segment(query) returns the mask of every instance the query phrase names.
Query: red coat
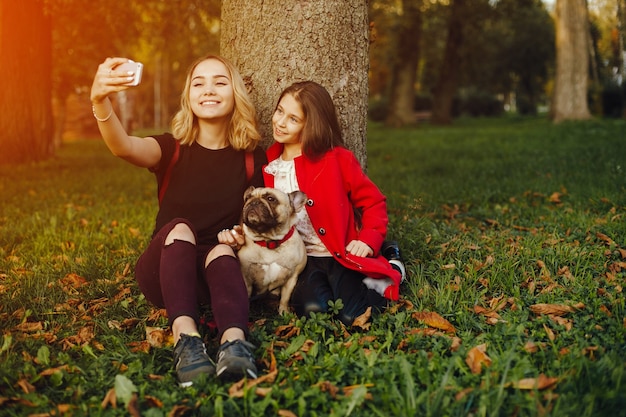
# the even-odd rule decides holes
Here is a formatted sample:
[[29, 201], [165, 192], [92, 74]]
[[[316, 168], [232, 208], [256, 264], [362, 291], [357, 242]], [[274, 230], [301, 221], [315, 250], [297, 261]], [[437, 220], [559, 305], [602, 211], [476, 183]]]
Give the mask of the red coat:
[[[306, 209], [312, 224], [322, 242], [337, 261], [346, 268], [358, 271], [369, 277], [376, 278], [390, 277], [395, 284], [387, 288], [384, 295], [388, 299], [397, 300], [399, 296], [399, 285], [401, 276], [379, 252], [386, 235], [388, 220], [385, 197], [375, 184], [366, 176], [355, 156], [348, 149], [337, 147], [327, 152], [320, 160], [312, 161], [302, 155], [294, 159], [297, 180], [300, 188], [307, 196]], [[374, 257], [359, 257], [347, 253], [345, 248], [349, 242], [356, 239], [369, 245], [374, 250]], [[282, 154], [283, 145], [275, 142], [267, 151], [267, 159], [271, 162]], [[274, 187], [274, 176], [263, 171], [265, 186]], [[355, 209], [361, 212], [360, 222], [362, 226], [359, 230], [355, 219]]]

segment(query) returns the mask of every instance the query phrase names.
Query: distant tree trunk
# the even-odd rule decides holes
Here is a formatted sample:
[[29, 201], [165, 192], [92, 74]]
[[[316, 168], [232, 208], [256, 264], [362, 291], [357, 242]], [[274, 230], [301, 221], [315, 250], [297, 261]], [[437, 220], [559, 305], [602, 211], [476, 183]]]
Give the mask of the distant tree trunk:
[[556, 123], [566, 120], [582, 120], [591, 118], [587, 101], [589, 77], [589, 27], [586, 0], [556, 0], [556, 71], [551, 113], [552, 120]]
[[280, 92], [294, 81], [313, 80], [327, 88], [335, 103], [345, 142], [365, 167], [368, 91], [369, 33], [367, 2], [360, 0], [314, 0], [293, 2], [281, 0], [223, 0], [221, 12], [222, 20], [220, 45], [221, 54], [233, 61], [245, 79], [257, 108], [261, 129], [266, 145], [272, 141], [271, 128], [271, 117]]
[[0, 109], [0, 163], [17, 163], [42, 160], [50, 156], [53, 149], [53, 126], [51, 93], [52, 89], [51, 64], [52, 31], [50, 18], [44, 14], [44, 0], [31, 0], [19, 2], [0, 1], [0, 78], [1, 82]]
[[439, 78], [433, 90], [433, 112], [431, 120], [432, 124], [450, 124], [452, 120], [452, 106], [455, 94], [458, 86], [460, 55], [460, 49], [463, 42], [463, 30], [465, 15], [464, 11], [465, 5], [465, 0], [452, 0], [450, 7], [450, 15], [448, 27], [448, 35]]
[[402, 0], [402, 14], [398, 17], [397, 24], [395, 47], [396, 51], [391, 78], [391, 88], [388, 103], [388, 112], [385, 122], [386, 126], [398, 127], [416, 122], [414, 109], [415, 97], [414, 87], [417, 74], [417, 67], [420, 56], [420, 40], [422, 29], [422, 14], [420, 8], [421, 2], [414, 0]]

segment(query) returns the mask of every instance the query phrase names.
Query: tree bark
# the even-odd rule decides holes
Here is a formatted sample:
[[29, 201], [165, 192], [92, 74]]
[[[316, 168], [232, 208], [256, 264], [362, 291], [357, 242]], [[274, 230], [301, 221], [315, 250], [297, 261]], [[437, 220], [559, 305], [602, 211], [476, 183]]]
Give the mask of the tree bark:
[[556, 5], [556, 71], [551, 112], [552, 120], [556, 123], [566, 120], [585, 120], [591, 117], [588, 107], [587, 98], [589, 78], [589, 26], [586, 0], [557, 0]]
[[460, 50], [463, 40], [463, 33], [465, 0], [453, 0], [450, 6], [450, 15], [448, 27], [448, 35], [439, 78], [433, 90], [433, 111], [431, 121], [434, 124], [450, 124], [452, 120], [452, 106], [458, 83], [458, 74], [460, 59]]
[[18, 163], [42, 160], [49, 157], [53, 150], [53, 125], [51, 92], [52, 88], [51, 66], [52, 35], [50, 18], [44, 12], [45, 7], [42, 0], [30, 0], [21, 2], [0, 2], [0, 79], [2, 83], [0, 99], [0, 163]]
[[312, 0], [295, 2], [279, 0], [223, 0], [221, 14], [222, 20], [220, 46], [222, 55], [228, 58], [238, 67], [248, 86], [259, 115], [260, 129], [266, 145], [272, 142], [271, 127], [271, 118], [279, 95], [283, 89], [295, 81], [310, 80], [318, 82], [328, 90], [335, 103], [346, 146], [353, 151], [365, 168], [366, 162], [366, 145], [369, 49], [368, 3], [361, 0]]
[[414, 0], [402, 0], [402, 15], [398, 17], [396, 35], [396, 50], [392, 73], [391, 88], [389, 99], [388, 113], [385, 122], [386, 126], [398, 127], [415, 123], [415, 112], [414, 108], [415, 96], [415, 82], [417, 74], [417, 68], [420, 56], [420, 40], [422, 29], [422, 15], [420, 9], [421, 2]]

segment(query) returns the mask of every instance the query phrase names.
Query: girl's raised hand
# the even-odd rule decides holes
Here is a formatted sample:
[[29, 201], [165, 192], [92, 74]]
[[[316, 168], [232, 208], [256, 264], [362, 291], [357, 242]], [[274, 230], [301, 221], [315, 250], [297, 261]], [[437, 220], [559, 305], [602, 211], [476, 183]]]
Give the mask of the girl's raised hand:
[[100, 64], [94, 78], [91, 90], [91, 94], [90, 98], [93, 103], [100, 103], [108, 97], [111, 93], [121, 91], [129, 88], [128, 82], [133, 80], [133, 74], [122, 70], [116, 70], [115, 68], [124, 63], [129, 62], [129, 59], [116, 57], [118, 58], [107, 58], [104, 62]]

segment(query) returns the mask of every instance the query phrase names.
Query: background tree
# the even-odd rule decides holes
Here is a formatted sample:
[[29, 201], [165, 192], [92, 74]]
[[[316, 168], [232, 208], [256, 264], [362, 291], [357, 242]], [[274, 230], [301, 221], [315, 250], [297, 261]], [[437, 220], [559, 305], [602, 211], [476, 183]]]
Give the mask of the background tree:
[[458, 86], [459, 68], [461, 64], [460, 60], [461, 56], [460, 51], [463, 41], [463, 28], [466, 21], [465, 6], [467, 0], [452, 0], [450, 8], [446, 45], [438, 80], [433, 90], [433, 107], [432, 122], [436, 124], [449, 124], [452, 119], [452, 103]]
[[32, 0], [24, 2], [0, 2], [0, 79], [2, 83], [2, 93], [0, 97], [0, 148], [0, 164], [38, 161], [49, 157], [52, 151], [51, 141], [53, 129], [51, 97], [52, 81], [50, 70], [52, 63], [52, 55], [51, 20], [44, 7], [43, 0]]
[[589, 27], [586, 0], [556, 0], [556, 69], [551, 114], [552, 120], [556, 123], [566, 120], [582, 120], [591, 118], [587, 101], [589, 73]]
[[417, 74], [417, 68], [420, 56], [420, 44], [422, 28], [422, 2], [417, 0], [403, 0], [396, 6], [397, 15], [393, 29], [395, 48], [396, 53], [391, 56], [391, 89], [388, 101], [388, 111], [385, 124], [389, 126], [397, 127], [409, 124], [415, 123], [415, 85]]
[[[174, 2], [163, 0], [152, 0], [148, 2], [113, 2], [102, 0], [47, 0], [53, 15], [55, 96], [57, 105], [57, 141], [63, 129], [65, 110], [68, 97], [77, 93], [84, 108], [89, 109], [88, 92], [96, 67], [108, 56], [124, 56], [144, 63], [144, 77], [141, 85], [117, 96], [117, 105], [125, 107], [119, 116], [127, 129], [146, 127], [162, 128], [168, 125], [173, 109], [177, 109], [185, 68], [197, 57], [210, 52], [217, 53], [219, 49], [219, 0], [178, 0]], [[87, 124], [96, 129], [89, 112], [83, 112]]]
[[259, 113], [262, 135], [268, 143], [271, 139], [270, 121], [279, 93], [294, 81], [313, 80], [327, 88], [336, 105], [346, 144], [355, 154], [364, 166], [366, 161], [366, 140], [368, 85], [368, 10], [366, 2], [359, 0], [312, 0], [304, 2], [286, 2], [282, 0], [224, 0], [222, 4], [221, 53], [233, 61], [245, 78]]
[[[495, 6], [493, 24], [493, 40], [498, 46], [498, 51], [492, 62], [496, 79], [502, 79], [504, 83], [498, 93], [505, 94], [509, 91], [514, 93], [518, 114], [537, 114], [537, 110], [540, 100], [544, 99], [545, 87], [551, 74], [555, 55], [554, 42], [555, 37], [553, 21], [541, 0], [500, 0]], [[498, 78], [497, 73], [506, 75]]]

